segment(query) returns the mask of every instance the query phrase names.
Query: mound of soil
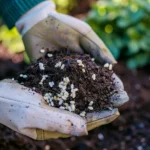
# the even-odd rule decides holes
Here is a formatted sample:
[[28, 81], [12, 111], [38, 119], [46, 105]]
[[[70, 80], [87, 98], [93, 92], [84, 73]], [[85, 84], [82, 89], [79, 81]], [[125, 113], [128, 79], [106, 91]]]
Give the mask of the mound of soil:
[[56, 52], [48, 53], [43, 57], [39, 59], [31, 65], [24, 71], [19, 74], [17, 79], [19, 83], [27, 87], [31, 88], [37, 92], [43, 95], [45, 100], [48, 104], [48, 105], [74, 112], [81, 115], [81, 116], [85, 116], [87, 112], [98, 111], [106, 109], [111, 109], [112, 105], [109, 100], [110, 96], [115, 92], [112, 76], [113, 73], [112, 68], [106, 65], [108, 68], [97, 65], [94, 61], [90, 56], [85, 54], [81, 55], [74, 53], [70, 53], [72, 52], [64, 50], [60, 52]]

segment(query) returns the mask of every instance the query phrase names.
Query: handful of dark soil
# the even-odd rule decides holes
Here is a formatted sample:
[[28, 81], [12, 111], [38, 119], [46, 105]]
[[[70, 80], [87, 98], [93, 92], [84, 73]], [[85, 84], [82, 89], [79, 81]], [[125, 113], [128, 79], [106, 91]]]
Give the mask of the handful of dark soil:
[[39, 59], [34, 63], [29, 66], [25, 71], [21, 72], [17, 78], [18, 82], [23, 85], [32, 89], [43, 96], [48, 105], [55, 107], [73, 112], [82, 115], [80, 116], [85, 116], [87, 112], [94, 112], [112, 108], [112, 105], [109, 100], [110, 96], [115, 92], [112, 76], [113, 73], [111, 65], [107, 64], [103, 67], [96, 64], [90, 56], [85, 54], [81, 55], [67, 51], [60, 51], [58, 52], [54, 52], [48, 53], [43, 57]]

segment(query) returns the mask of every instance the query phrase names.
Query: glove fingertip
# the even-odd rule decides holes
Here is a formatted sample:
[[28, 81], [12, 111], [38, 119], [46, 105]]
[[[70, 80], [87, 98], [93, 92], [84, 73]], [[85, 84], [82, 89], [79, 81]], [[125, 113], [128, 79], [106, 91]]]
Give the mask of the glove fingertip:
[[119, 90], [119, 92], [118, 90], [116, 94], [115, 92], [115, 94], [111, 96], [110, 101], [113, 105], [115, 107], [119, 107], [123, 105], [124, 104], [129, 101], [129, 98], [127, 94], [124, 90]]

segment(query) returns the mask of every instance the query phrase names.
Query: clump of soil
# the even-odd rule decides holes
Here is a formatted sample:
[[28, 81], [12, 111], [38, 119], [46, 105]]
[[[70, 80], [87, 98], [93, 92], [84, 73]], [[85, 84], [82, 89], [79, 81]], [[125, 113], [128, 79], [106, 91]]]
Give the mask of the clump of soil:
[[114, 85], [112, 77], [113, 72], [112, 69], [97, 65], [91, 57], [87, 54], [81, 55], [74, 53], [69, 52], [71, 51], [61, 51], [55, 52], [48, 53], [43, 57], [39, 59], [34, 63], [29, 66], [26, 70], [22, 72], [18, 75], [17, 79], [19, 83], [34, 90], [44, 96], [44, 98], [48, 105], [80, 114], [81, 116], [85, 116], [87, 112], [100, 111], [106, 109], [111, 109], [112, 105], [109, 100], [110, 96], [115, 93]]

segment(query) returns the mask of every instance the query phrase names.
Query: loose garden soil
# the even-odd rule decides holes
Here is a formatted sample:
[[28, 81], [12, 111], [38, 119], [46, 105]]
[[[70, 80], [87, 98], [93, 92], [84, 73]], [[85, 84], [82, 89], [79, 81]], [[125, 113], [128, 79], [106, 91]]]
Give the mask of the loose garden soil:
[[[43, 57], [39, 59], [34, 63], [30, 65], [27, 69], [19, 74], [17, 79], [19, 83], [27, 87], [31, 88], [37, 92], [43, 95], [44, 98], [48, 105], [74, 112], [84, 117], [86, 112], [100, 111], [106, 109], [111, 109], [112, 105], [109, 100], [110, 96], [115, 93], [114, 85], [112, 76], [113, 72], [112, 70], [112, 66], [106, 65], [108, 67], [106, 68], [96, 64], [92, 58], [88, 54], [81, 55], [74, 53], [69, 52], [71, 51], [65, 50], [60, 51], [48, 53]], [[41, 50], [42, 53], [45, 50]]]

